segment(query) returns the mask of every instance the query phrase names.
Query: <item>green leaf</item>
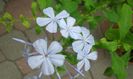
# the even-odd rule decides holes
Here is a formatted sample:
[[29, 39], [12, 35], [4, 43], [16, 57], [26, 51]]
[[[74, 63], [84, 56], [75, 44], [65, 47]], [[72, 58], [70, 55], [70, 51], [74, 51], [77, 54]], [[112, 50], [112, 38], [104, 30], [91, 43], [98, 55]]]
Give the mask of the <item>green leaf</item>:
[[111, 26], [105, 33], [105, 37], [109, 40], [119, 40], [119, 36], [120, 38], [119, 34], [119, 30], [117, 29], [113, 29]]
[[40, 10], [42, 10], [47, 7], [47, 2], [46, 1], [48, 0], [37, 0], [38, 4], [40, 8]]
[[132, 9], [129, 5], [125, 4], [124, 4], [121, 9], [120, 14], [119, 23], [118, 21], [120, 32], [120, 37], [121, 39], [125, 38], [125, 37], [132, 25]]
[[116, 22], [115, 23], [118, 21], [119, 17], [117, 13], [113, 10], [107, 10], [103, 12], [105, 13], [104, 14], [107, 19], [112, 22]]
[[101, 40], [97, 42], [95, 46], [95, 47], [99, 48], [103, 48], [109, 51], [109, 52], [113, 52], [116, 51], [117, 47], [117, 41], [116, 40], [112, 41], [107, 41], [107, 39], [105, 38], [101, 38], [103, 39], [99, 39]]
[[94, 4], [94, 0], [84, 0], [85, 4], [85, 7], [90, 10], [91, 8], [95, 6]]
[[131, 50], [131, 46], [127, 43], [124, 43], [123, 41], [123, 47], [125, 51], [127, 51]]
[[69, 13], [73, 13], [73, 12], [77, 11], [78, 5], [79, 4], [75, 1], [69, 0], [61, 0], [61, 1], [63, 8], [61, 9], [64, 9], [68, 11]]
[[[117, 78], [118, 79], [126, 79], [127, 75], [126, 68], [127, 68], [126, 65], [127, 61], [124, 60], [125, 58], [120, 57], [116, 54], [118, 53], [113, 52], [111, 53], [112, 65], [112, 69]], [[127, 60], [127, 57], [126, 58]]]
[[53, 1], [52, 3], [53, 0], [37, 0], [37, 2], [39, 6], [41, 11], [47, 7], [52, 6]]
[[31, 5], [32, 15], [35, 17], [37, 10], [37, 2], [33, 1]]
[[130, 59], [130, 55], [131, 49], [128, 49], [126, 53], [121, 57], [121, 59], [124, 63], [125, 67], [127, 67]]
[[133, 49], [133, 33], [129, 32], [128, 32], [126, 36], [122, 41], [125, 43], [130, 44], [128, 45], [132, 46]]
[[36, 25], [35, 28], [36, 33], [38, 34], [42, 33], [40, 32], [42, 31], [40, 26]]
[[27, 28], [30, 28], [30, 23], [28, 19], [29, 18], [24, 17], [26, 16], [20, 15], [20, 19], [22, 23], [23, 26]]
[[[93, 30], [94, 28], [95, 30], [98, 24], [102, 19], [102, 17], [98, 16], [89, 16], [87, 17], [85, 16], [83, 17], [87, 18], [87, 22], [89, 23], [89, 28]], [[84, 21], [84, 20], [83, 19], [83, 21]]]
[[76, 54], [72, 52], [61, 51], [63, 52], [60, 53], [66, 56], [67, 57], [65, 57], [68, 62], [74, 65], [76, 65], [78, 61], [77, 58]]
[[106, 70], [104, 71], [104, 75], [110, 77], [112, 76], [114, 72], [113, 71], [111, 67], [110, 67], [106, 68]]
[[5, 27], [7, 32], [10, 32], [11, 31], [15, 21], [14, 17], [10, 14], [10, 13], [6, 12], [4, 14], [0, 19], [0, 23], [2, 23]]
[[65, 73], [65, 69], [64, 66], [59, 66], [61, 67], [57, 67], [57, 69], [60, 74]]
[[133, 0], [127, 0], [128, 4], [132, 6], [133, 8]]

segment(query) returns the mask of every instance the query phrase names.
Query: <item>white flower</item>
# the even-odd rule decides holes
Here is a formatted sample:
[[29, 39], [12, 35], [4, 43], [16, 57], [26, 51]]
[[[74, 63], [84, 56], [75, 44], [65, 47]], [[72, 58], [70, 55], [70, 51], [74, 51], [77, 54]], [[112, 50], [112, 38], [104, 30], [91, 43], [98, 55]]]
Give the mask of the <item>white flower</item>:
[[90, 68], [91, 67], [90, 64], [89, 60], [96, 60], [97, 58], [97, 52], [95, 51], [91, 52], [87, 50], [89, 49], [85, 48], [81, 51], [79, 53], [78, 51], [77, 59], [80, 60], [77, 65], [78, 70], [81, 70], [83, 67], [85, 71], [88, 71]]
[[36, 20], [37, 24], [41, 27], [45, 26], [46, 25], [47, 25], [46, 28], [46, 30], [50, 32], [51, 33], [56, 33], [57, 31], [57, 24], [59, 20], [65, 18], [69, 16], [69, 14], [64, 10], [60, 12], [60, 13], [55, 16], [55, 15], [54, 11], [52, 7], [49, 7], [43, 10], [44, 15], [45, 14], [49, 17], [46, 18], [42, 17], [38, 17]]
[[77, 39], [79, 37], [81, 30], [82, 29], [78, 26], [74, 27], [74, 25], [76, 21], [74, 18], [70, 17], [68, 17], [66, 23], [64, 19], [62, 19], [59, 21], [59, 25], [61, 28], [61, 30], [60, 31], [63, 37], [68, 38], [70, 36], [72, 38]]
[[90, 50], [95, 43], [94, 41], [94, 37], [90, 34], [89, 30], [84, 27], [81, 27], [81, 34], [77, 39], [77, 40], [72, 43], [73, 50], [76, 52], [81, 51], [83, 49], [85, 48], [83, 47], [88, 47]]
[[54, 67], [55, 66], [62, 66], [64, 64], [65, 56], [60, 54], [57, 54], [57, 53], [62, 51], [62, 46], [57, 41], [53, 41], [50, 45], [48, 49], [47, 48], [47, 41], [42, 39], [40, 39], [36, 41], [33, 43], [33, 46], [39, 55], [37, 55], [29, 57], [28, 62], [29, 66], [33, 69], [41, 67], [41, 72], [45, 75], [50, 75], [54, 73], [55, 72]]

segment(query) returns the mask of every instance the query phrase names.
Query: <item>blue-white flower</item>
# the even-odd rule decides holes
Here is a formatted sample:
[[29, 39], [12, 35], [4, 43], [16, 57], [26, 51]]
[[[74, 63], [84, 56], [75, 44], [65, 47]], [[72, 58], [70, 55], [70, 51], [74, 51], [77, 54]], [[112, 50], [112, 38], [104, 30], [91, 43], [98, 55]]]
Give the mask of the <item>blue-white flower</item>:
[[74, 25], [76, 21], [73, 17], [69, 17], [66, 19], [66, 23], [64, 19], [62, 19], [59, 21], [59, 25], [61, 29], [60, 31], [62, 36], [66, 38], [68, 38], [70, 36], [72, 38], [76, 39], [80, 36], [81, 28], [78, 26], [74, 26]]
[[57, 54], [62, 51], [62, 46], [57, 41], [53, 41], [50, 45], [48, 49], [47, 46], [47, 41], [42, 39], [40, 39], [38, 40], [33, 43], [33, 47], [34, 47], [37, 53], [40, 53], [37, 55], [35, 55], [28, 58], [28, 62], [29, 66], [33, 69], [37, 68], [41, 68], [41, 72], [45, 75], [50, 75], [54, 74], [55, 71], [54, 66], [62, 66], [64, 64], [65, 56], [60, 54]]
[[91, 67], [89, 59], [90, 60], [96, 60], [97, 58], [97, 52], [95, 51], [91, 52], [87, 49], [89, 48], [84, 48], [83, 50], [78, 52], [77, 54], [77, 58], [79, 61], [77, 65], [78, 70], [84, 69], [82, 70], [88, 71], [90, 68]]
[[54, 11], [52, 7], [49, 7], [43, 10], [43, 12], [44, 14], [48, 16], [49, 17], [37, 17], [36, 21], [39, 26], [41, 27], [46, 26], [46, 30], [50, 32], [51, 33], [56, 33], [57, 31], [57, 24], [59, 20], [65, 18], [69, 16], [69, 13], [68, 13], [64, 10], [60, 12], [60, 13], [55, 16], [55, 15]]
[[94, 37], [90, 34], [89, 30], [84, 27], [81, 27], [81, 32], [80, 36], [78, 36], [77, 40], [72, 43], [73, 50], [76, 52], [78, 52], [84, 49], [84, 47], [88, 47], [90, 50], [95, 43], [94, 41]]

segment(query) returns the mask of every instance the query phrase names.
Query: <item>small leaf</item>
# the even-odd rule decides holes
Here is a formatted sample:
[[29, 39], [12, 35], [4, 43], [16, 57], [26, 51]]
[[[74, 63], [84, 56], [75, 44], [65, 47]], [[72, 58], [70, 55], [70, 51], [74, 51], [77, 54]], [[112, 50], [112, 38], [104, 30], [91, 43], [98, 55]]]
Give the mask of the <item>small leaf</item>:
[[117, 23], [116, 22], [118, 21], [119, 17], [117, 13], [113, 10], [106, 10], [104, 13], [105, 16], [108, 20], [109, 18], [109, 21]]
[[47, 1], [46, 3], [47, 0], [37, 0], [39, 6], [41, 11], [45, 8], [46, 8], [47, 5]]
[[113, 75], [113, 71], [111, 67], [110, 67], [106, 68], [106, 70], [104, 71], [104, 75], [110, 77]]
[[101, 40], [97, 42], [95, 46], [97, 48], [103, 48], [109, 51], [109, 52], [113, 52], [116, 51], [117, 47], [117, 40], [109, 41], [108, 42], [106, 38], [101, 38], [103, 39], [99, 39]]
[[121, 39], [125, 38], [125, 37], [132, 25], [132, 9], [129, 5], [125, 4], [124, 4], [121, 9], [120, 13], [120, 17], [118, 22], [120, 31], [120, 37]]
[[31, 5], [32, 15], [35, 17], [37, 10], [37, 2], [33, 1]]
[[94, 7], [94, 1], [92, 0], [84, 0], [86, 8]]
[[127, 75], [126, 68], [127, 68], [125, 63], [127, 63], [127, 61], [126, 61], [121, 57], [118, 56], [117, 53], [113, 52], [111, 53], [112, 65], [112, 69], [117, 78], [118, 79], [126, 79]]
[[74, 1], [70, 0], [61, 0], [61, 1], [63, 8], [64, 9], [68, 11], [69, 13], [73, 13], [73, 12], [77, 11], [78, 5], [78, 3]]
[[128, 4], [132, 6], [133, 8], [133, 0], [127, 0]]
[[109, 40], [119, 40], [119, 36], [120, 38], [119, 34], [119, 30], [117, 29], [113, 29], [111, 26], [105, 33], [105, 37]]
[[89, 10], [91, 10], [94, 6], [95, 8], [94, 1], [94, 0], [84, 0], [85, 4], [85, 7]]
[[128, 45], [132, 46], [133, 49], [133, 33], [129, 32], [128, 32], [126, 36], [122, 41], [125, 43], [130, 44]]
[[39, 6], [41, 11], [47, 7], [52, 6], [53, 0], [37, 0], [37, 2]]
[[11, 31], [15, 21], [14, 17], [10, 14], [10, 13], [6, 12], [4, 14], [0, 19], [0, 23], [2, 23], [5, 27], [7, 32], [10, 32]]
[[123, 42], [123, 46], [125, 50], [126, 51], [127, 51], [131, 50], [131, 46], [128, 44]]
[[41, 33], [41, 29], [40, 26], [36, 25], [35, 30], [37, 34], [40, 34]]
[[21, 15], [20, 14], [20, 19], [22, 23], [23, 26], [27, 28], [30, 28], [30, 22], [29, 21], [25, 16]]

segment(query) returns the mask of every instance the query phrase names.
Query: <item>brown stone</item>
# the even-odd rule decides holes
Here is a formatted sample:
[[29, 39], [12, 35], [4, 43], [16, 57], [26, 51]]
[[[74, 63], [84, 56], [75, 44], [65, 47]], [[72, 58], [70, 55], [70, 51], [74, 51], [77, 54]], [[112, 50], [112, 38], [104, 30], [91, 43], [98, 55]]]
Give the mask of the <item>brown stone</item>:
[[3, 55], [1, 51], [0, 52], [0, 61], [1, 63], [4, 59], [5, 61], [5, 56]]
[[2, 34], [6, 33], [6, 31], [5, 27], [1, 24], [0, 25], [0, 35], [4, 35]]
[[16, 29], [23, 31], [27, 30], [26, 29], [21, 23], [19, 19], [19, 18], [21, 14], [25, 16], [29, 19], [32, 20], [31, 6], [31, 4], [32, 0], [12, 0], [8, 2], [5, 8], [7, 12], [11, 13], [15, 18], [16, 20], [15, 25], [14, 25]]
[[31, 69], [26, 62], [27, 61], [23, 58], [22, 58], [18, 60], [17, 59], [16, 63], [19, 68], [23, 74], [27, 74], [32, 71]]

